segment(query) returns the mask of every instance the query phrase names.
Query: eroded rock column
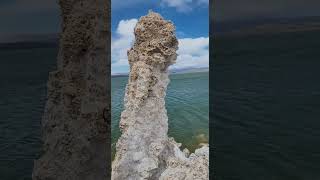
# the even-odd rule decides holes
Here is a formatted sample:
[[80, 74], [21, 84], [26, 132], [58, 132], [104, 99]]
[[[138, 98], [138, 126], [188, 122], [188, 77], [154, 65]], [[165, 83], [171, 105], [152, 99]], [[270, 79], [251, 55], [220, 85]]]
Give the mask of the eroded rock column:
[[61, 8], [62, 16], [62, 32], [60, 36], [60, 45], [57, 70], [49, 74], [48, 87], [48, 97], [42, 122], [43, 146], [43, 153], [39, 159], [35, 161], [33, 175], [33, 180], [99, 180], [106, 179], [110, 170], [108, 163], [110, 160], [110, 132], [109, 128], [110, 120], [110, 79], [107, 78], [110, 73], [110, 37], [109, 32], [110, 26], [109, 22], [110, 14], [109, 8], [110, 6], [109, 1], [101, 0], [60, 0], [59, 4]]
[[175, 36], [175, 28], [172, 22], [164, 20], [159, 14], [150, 11], [148, 15], [141, 17], [134, 30], [135, 36], [135, 42], [132, 48], [128, 52], [128, 59], [130, 66], [130, 73], [124, 101], [124, 110], [121, 115], [120, 126], [122, 134], [117, 143], [116, 150], [116, 156], [112, 168], [112, 179], [116, 180], [163, 179], [194, 179], [192, 178], [204, 179], [208, 179], [208, 146], [204, 147], [198, 150], [189, 157], [179, 149], [179, 144], [167, 136], [168, 128], [168, 119], [165, 104], [165, 98], [167, 86], [169, 82], [168, 71], [168, 67], [175, 62], [177, 56], [178, 42]]

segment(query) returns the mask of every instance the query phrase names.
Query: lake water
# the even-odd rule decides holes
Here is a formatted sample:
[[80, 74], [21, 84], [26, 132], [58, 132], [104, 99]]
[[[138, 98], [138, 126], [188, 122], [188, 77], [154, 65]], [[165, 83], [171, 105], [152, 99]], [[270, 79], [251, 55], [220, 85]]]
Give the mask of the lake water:
[[[41, 136], [40, 124], [44, 109], [46, 98], [46, 85], [48, 78], [48, 73], [56, 69], [56, 60], [58, 49], [53, 47], [39, 48], [24, 48], [12, 47], [14, 48], [0, 49], [0, 91], [1, 95], [0, 102], [0, 180], [31, 180], [31, 176], [33, 167], [33, 161], [39, 157], [41, 146]], [[193, 74], [186, 74], [174, 75], [171, 77], [172, 81], [168, 88], [167, 105], [169, 120], [169, 130], [170, 136], [174, 137], [177, 141], [183, 143], [185, 147], [192, 149], [196, 148], [199, 142], [208, 142], [208, 73], [195, 73]], [[117, 78], [112, 78], [112, 125], [113, 132], [112, 140], [113, 144], [119, 136], [118, 123], [120, 113], [122, 108], [124, 89], [127, 80], [126, 76]]]
[[211, 62], [212, 72], [210, 76], [210, 102], [212, 106], [210, 114], [213, 131], [211, 140], [214, 145], [212, 152], [215, 180], [313, 180], [320, 179], [320, 85], [319, 81], [320, 75], [320, 37], [319, 32], [300, 32], [298, 33], [287, 33], [242, 37], [216, 37], [214, 41], [214, 56]]
[[27, 49], [14, 48], [4, 50], [0, 48], [0, 92], [1, 96], [0, 101], [0, 180], [30, 180], [32, 172], [34, 159], [38, 158], [41, 146], [40, 127], [41, 118], [43, 114], [46, 97], [46, 85], [48, 78], [48, 73], [55, 69], [56, 64], [57, 48], [41, 48]]

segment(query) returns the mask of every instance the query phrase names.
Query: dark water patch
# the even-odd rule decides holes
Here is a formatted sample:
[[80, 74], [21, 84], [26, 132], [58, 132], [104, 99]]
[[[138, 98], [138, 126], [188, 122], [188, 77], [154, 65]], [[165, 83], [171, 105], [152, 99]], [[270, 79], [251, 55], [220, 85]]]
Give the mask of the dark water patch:
[[24, 49], [17, 48], [6, 51], [2, 49], [0, 52], [0, 83], [1, 81], [0, 92], [1, 96], [0, 103], [0, 180], [26, 180], [31, 179], [34, 159], [37, 159], [41, 149], [41, 137], [40, 122], [43, 114], [46, 97], [46, 85], [48, 78], [48, 73], [55, 69], [56, 64], [57, 48], [42, 48]]
[[212, 142], [216, 148], [210, 153], [214, 156], [215, 180], [246, 180], [250, 179], [265, 180], [312, 180], [320, 178], [320, 169], [319, 165], [320, 159], [320, 110], [320, 86], [317, 79], [320, 75], [319, 69], [320, 65], [319, 57], [320, 37], [319, 32], [297, 32], [295, 33], [285, 33], [262, 36], [235, 37], [215, 38], [214, 43], [213, 71], [210, 75], [211, 99], [212, 107], [211, 112], [213, 124]]

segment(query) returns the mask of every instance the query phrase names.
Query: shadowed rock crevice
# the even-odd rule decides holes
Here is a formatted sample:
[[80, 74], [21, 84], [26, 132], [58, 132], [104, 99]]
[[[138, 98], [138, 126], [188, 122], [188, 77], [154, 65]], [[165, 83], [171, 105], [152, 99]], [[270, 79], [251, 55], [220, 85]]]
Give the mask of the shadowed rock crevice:
[[161, 179], [165, 180], [172, 179], [208, 179], [209, 151], [208, 146], [204, 146], [189, 156], [180, 150], [180, 144], [176, 143], [173, 139], [168, 137], [168, 121], [167, 112], [165, 106], [165, 100], [166, 90], [169, 82], [168, 67], [175, 63], [177, 56], [178, 42], [175, 36], [175, 28], [172, 22], [164, 20], [159, 14], [150, 11], [148, 15], [141, 17], [134, 30], [135, 36], [135, 42], [132, 48], [128, 52], [128, 59], [130, 66], [130, 73], [124, 100], [124, 110], [121, 115], [120, 126], [122, 134], [117, 143], [115, 160], [112, 165], [112, 179], [116, 180], [137, 179]]

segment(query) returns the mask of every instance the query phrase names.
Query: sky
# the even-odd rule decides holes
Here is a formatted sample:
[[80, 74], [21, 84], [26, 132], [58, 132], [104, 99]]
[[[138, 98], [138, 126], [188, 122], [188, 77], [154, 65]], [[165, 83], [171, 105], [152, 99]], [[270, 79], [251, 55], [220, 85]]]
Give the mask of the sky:
[[[52, 34], [60, 32], [60, 11], [56, 0], [0, 0], [0, 42], [3, 42], [3, 39], [9, 39], [13, 37], [17, 34]], [[211, 13], [214, 17], [216, 21], [231, 21], [247, 19], [251, 19], [265, 17], [290, 17], [313, 16], [320, 16], [320, 0], [212, 0], [214, 5]], [[175, 14], [177, 19], [181, 19], [178, 23], [178, 28], [193, 19], [192, 15], [204, 16], [206, 14], [199, 4], [205, 4], [209, 0], [112, 0], [112, 10], [115, 16], [113, 19], [113, 24], [122, 19], [127, 19], [144, 15], [144, 11], [148, 8], [157, 9], [162, 15], [171, 19], [175, 20]], [[191, 21], [198, 25], [203, 22]], [[190, 27], [196, 30], [198, 26]], [[194, 36], [191, 32], [188, 36]], [[186, 16], [184, 20], [180, 17]], [[202, 33], [205, 34], [204, 30]]]
[[112, 59], [112, 74], [119, 74], [128, 73], [129, 69], [126, 51], [131, 47], [134, 42], [134, 35], [133, 33], [135, 25], [140, 17], [146, 15], [150, 9], [161, 14], [164, 18], [173, 22], [176, 27], [176, 33], [179, 43], [178, 56], [176, 64], [172, 65], [169, 69], [201, 68], [209, 67], [209, 52], [208, 48], [209, 44], [209, 14], [208, 12], [209, 0], [136, 0], [126, 1], [112, 0], [112, 45], [111, 43], [112, 53], [111, 55]]
[[[204, 66], [208, 64], [206, 56], [208, 43], [208, 29], [209, 25], [208, 18], [208, 0], [112, 0], [112, 37], [113, 49], [112, 57], [113, 73], [120, 73], [129, 71], [126, 62], [126, 57], [123, 52], [130, 46], [134, 38], [132, 32], [134, 25], [139, 17], [146, 15], [149, 9], [159, 13], [165, 18], [173, 21], [177, 29], [176, 33], [179, 39], [180, 45], [179, 55], [177, 63], [173, 68], [196, 67]], [[44, 36], [60, 33], [60, 12], [58, 4], [58, 0], [0, 0], [0, 43], [6, 42], [19, 41], [25, 36], [43, 35]], [[225, 22], [243, 20], [270, 18], [290, 18], [306, 16], [320, 16], [320, 0], [213, 0], [213, 9], [209, 17], [214, 17], [215, 21]]]
[[259, 19], [268, 18], [292, 18], [308, 16], [320, 16], [320, 0], [214, 0], [214, 5], [213, 9], [214, 17], [215, 21], [219, 22], [232, 21], [242, 21]]
[[0, 0], [0, 20], [1, 24], [0, 29], [0, 42], [14, 41], [17, 38], [26, 35], [33, 34], [57, 34], [60, 30], [60, 12], [59, 7], [56, 0]]

